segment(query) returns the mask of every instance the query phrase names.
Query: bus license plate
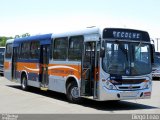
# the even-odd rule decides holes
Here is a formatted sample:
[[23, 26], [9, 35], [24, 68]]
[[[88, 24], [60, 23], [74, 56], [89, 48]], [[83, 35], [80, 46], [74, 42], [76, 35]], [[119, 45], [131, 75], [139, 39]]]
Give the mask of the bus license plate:
[[122, 97], [133, 97], [137, 96], [138, 92], [134, 92], [136, 91], [132, 92], [121, 92], [120, 95]]

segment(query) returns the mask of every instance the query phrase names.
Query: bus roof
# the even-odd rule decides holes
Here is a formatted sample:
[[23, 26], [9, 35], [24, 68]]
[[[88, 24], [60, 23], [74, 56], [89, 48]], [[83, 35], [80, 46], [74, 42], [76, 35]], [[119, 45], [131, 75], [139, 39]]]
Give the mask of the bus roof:
[[65, 37], [75, 36], [84, 35], [84, 36], [87, 35], [95, 34], [100, 35], [98, 36], [104, 39], [111, 39], [128, 40], [137, 41], [150, 42], [150, 38], [148, 32], [136, 29], [122, 28], [116, 28], [112, 27], [114, 28], [109, 27], [103, 28], [94, 27], [91, 27], [81, 30], [60, 33], [54, 34], [53, 33], [52, 38]]
[[6, 42], [6, 44], [9, 43], [13, 43], [14, 39], [8, 39]]
[[[72, 31], [60, 33], [50, 34], [52, 33], [48, 34], [38, 35], [21, 38], [18, 38], [12, 39], [9, 41], [6, 42], [13, 42], [14, 40], [13, 46], [13, 47], [20, 46], [18, 45], [22, 42], [28, 41], [32, 41], [36, 40], [40, 41], [40, 43], [41, 45], [46, 44], [51, 44], [51, 39], [57, 38], [60, 37], [64, 37], [77, 36], [82, 35], [86, 36], [87, 39], [87, 35], [96, 35], [96, 40], [99, 40], [99, 37], [101, 37], [105, 39], [105, 38], [124, 39], [129, 39], [129, 35], [130, 34], [134, 37], [136, 33], [136, 35], [140, 38], [136, 40], [139, 41], [139, 39], [142, 39], [142, 41], [144, 40], [148, 42], [149, 41], [149, 36], [148, 32], [134, 29], [118, 28], [109, 28], [111, 27], [105, 28], [91, 27], [87, 27], [89, 28], [86, 28], [82, 30]], [[112, 35], [114, 34], [112, 33], [116, 31], [117, 33], [117, 35], [119, 35], [119, 33], [121, 33], [123, 38], [117, 38], [119, 37], [117, 36]], [[128, 37], [124, 36], [127, 38], [125, 38], [123, 37], [125, 33], [126, 33], [127, 36], [128, 34], [128, 36]], [[141, 37], [138, 36], [142, 35], [141, 36]], [[130, 38], [132, 40], [133, 38]], [[87, 40], [86, 38], [85, 40]]]
[[13, 47], [19, 46], [20, 43], [28, 41], [32, 41], [36, 40], [37, 42], [37, 40], [41, 42], [40, 43], [41, 45], [46, 44], [51, 44], [51, 38], [52, 34], [42, 34], [44, 35], [39, 35], [26, 37], [20, 38], [15, 38], [14, 42]]
[[79, 30], [75, 31], [77, 30], [73, 31], [65, 32], [61, 33], [57, 33], [52, 35], [52, 38], [64, 37], [75, 36], [84, 35], [95, 34], [99, 34], [99, 31], [100, 29], [96, 27], [91, 27], [93, 28], [88, 28], [81, 30]]

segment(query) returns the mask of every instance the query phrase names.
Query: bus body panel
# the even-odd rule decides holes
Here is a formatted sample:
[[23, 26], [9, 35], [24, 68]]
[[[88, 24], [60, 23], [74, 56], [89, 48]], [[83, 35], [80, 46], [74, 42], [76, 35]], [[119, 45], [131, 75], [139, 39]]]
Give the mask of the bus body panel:
[[[27, 82], [29, 86], [38, 87], [40, 87], [40, 81], [42, 72], [41, 71], [43, 64], [41, 62], [42, 57], [38, 56], [37, 58], [36, 55], [37, 54], [41, 54], [41, 46], [44, 45], [50, 45], [51, 43], [51, 34], [44, 34], [46, 35], [29, 36], [31, 37], [19, 38], [15, 39], [13, 46], [13, 48], [22, 49], [24, 43], [26, 43], [26, 45], [30, 44], [29, 48], [29, 52], [28, 56], [23, 57], [22, 55], [18, 55], [21, 53], [16, 53], [18, 54], [16, 62], [15, 74], [15, 78], [17, 81], [17, 82], [21, 83], [21, 80], [24, 74], [27, 78], [28, 82]], [[32, 50], [35, 49], [33, 54]], [[35, 58], [31, 58], [32, 55]], [[31, 48], [33, 45], [33, 49]]]
[[12, 70], [11, 59], [5, 59], [4, 66], [4, 74], [5, 78], [9, 79], [7, 80], [12, 80], [11, 73]]
[[81, 62], [71, 61], [62, 62], [64, 61], [58, 61], [50, 60], [50, 63], [48, 69], [49, 69], [48, 74], [49, 72], [49, 90], [52, 90], [57, 92], [66, 93], [66, 83], [68, 79], [72, 77], [73, 78], [77, 81], [78, 86], [80, 87], [80, 84], [79, 84], [81, 77]]

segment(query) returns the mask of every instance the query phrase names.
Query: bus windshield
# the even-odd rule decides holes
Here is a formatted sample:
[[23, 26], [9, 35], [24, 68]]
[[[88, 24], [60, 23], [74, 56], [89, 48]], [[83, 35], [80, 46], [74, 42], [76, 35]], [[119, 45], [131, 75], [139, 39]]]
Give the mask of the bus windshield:
[[0, 48], [0, 53], [5, 51], [5, 48]]
[[4, 53], [1, 53], [0, 51], [0, 64], [2, 65], [4, 61]]
[[4, 59], [4, 54], [5, 48], [0, 48], [0, 64], [3, 65]]
[[104, 71], [110, 74], [122, 75], [127, 76], [140, 75], [149, 74], [151, 71], [150, 45], [149, 44], [139, 43], [119, 42], [105, 42], [104, 45], [105, 51], [105, 55], [104, 55], [102, 64], [103, 68]]

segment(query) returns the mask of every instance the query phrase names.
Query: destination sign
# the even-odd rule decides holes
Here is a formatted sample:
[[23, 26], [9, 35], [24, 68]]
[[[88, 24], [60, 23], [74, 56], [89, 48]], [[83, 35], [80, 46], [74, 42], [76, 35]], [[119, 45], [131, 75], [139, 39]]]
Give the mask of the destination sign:
[[106, 28], [105, 30], [104, 28], [103, 34], [103, 38], [117, 39], [130, 40], [141, 41], [145, 41], [149, 42], [150, 41], [149, 34], [147, 32], [143, 31], [128, 29], [124, 29], [116, 28], [118, 29], [114, 28]]
[[112, 33], [114, 38], [119, 38], [124, 39], [122, 38], [129, 39], [140, 39], [141, 38], [141, 34], [139, 33], [129, 32], [117, 31], [113, 31], [113, 33]]

